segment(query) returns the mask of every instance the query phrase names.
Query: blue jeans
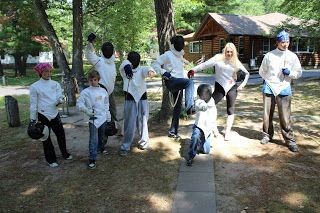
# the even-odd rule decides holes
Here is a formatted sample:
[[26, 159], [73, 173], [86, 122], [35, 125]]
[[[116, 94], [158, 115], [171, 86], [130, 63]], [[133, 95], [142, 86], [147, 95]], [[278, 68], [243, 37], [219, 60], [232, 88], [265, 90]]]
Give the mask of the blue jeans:
[[192, 133], [190, 146], [189, 153], [189, 159], [193, 159], [196, 155], [198, 151], [201, 153], [205, 154], [209, 154], [210, 153], [211, 139], [211, 133], [206, 139], [203, 131], [195, 125], [193, 127], [193, 131]]
[[174, 103], [177, 98], [179, 91], [181, 91], [176, 104], [174, 107], [171, 126], [169, 130], [170, 133], [176, 134], [178, 133], [179, 123], [179, 119], [181, 111], [182, 105], [183, 89], [185, 89], [185, 106], [186, 110], [190, 109], [194, 104], [194, 84], [193, 80], [185, 78], [177, 78], [173, 77], [168, 80], [165, 81], [165, 84], [168, 90], [172, 93], [174, 98]]
[[103, 139], [105, 132], [105, 127], [106, 123], [105, 121], [98, 129], [94, 124], [90, 123], [89, 124], [89, 130], [90, 134], [89, 145], [89, 159], [92, 160], [96, 160], [97, 156], [97, 153], [98, 145], [100, 149], [103, 143]]

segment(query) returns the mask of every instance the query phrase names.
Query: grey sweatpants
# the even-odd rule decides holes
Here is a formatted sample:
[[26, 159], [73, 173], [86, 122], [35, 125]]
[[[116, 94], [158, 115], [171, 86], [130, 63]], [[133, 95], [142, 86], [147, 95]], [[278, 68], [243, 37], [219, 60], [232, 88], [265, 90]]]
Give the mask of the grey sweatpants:
[[137, 103], [133, 100], [126, 100], [124, 106], [124, 138], [120, 149], [123, 150], [129, 151], [135, 135], [136, 127], [138, 130], [138, 132], [141, 138], [139, 142], [138, 143], [142, 148], [146, 148], [149, 146], [148, 142], [149, 138], [148, 131], [148, 124], [147, 124], [149, 113], [149, 109], [148, 100], [141, 100]]

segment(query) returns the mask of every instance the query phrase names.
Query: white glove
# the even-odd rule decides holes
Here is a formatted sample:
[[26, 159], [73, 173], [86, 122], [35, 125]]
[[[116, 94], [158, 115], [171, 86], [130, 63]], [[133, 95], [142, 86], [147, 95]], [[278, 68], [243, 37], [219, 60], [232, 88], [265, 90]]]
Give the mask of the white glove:
[[64, 103], [64, 97], [59, 97], [57, 101], [55, 103], [56, 107], [57, 106]]
[[208, 106], [206, 102], [202, 100], [203, 101], [199, 101], [198, 105], [195, 107], [197, 107], [199, 111], [206, 111], [208, 108]]
[[86, 108], [84, 111], [85, 114], [90, 117], [94, 117], [95, 115], [95, 114], [92, 109], [90, 109]]

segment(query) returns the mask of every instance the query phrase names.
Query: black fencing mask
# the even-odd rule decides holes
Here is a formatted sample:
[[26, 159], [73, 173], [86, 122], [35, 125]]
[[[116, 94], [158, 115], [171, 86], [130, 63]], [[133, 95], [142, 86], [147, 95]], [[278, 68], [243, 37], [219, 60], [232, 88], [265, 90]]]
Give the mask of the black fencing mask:
[[132, 51], [128, 54], [128, 58], [127, 58], [131, 63], [133, 67], [133, 69], [134, 69], [138, 67], [140, 62], [140, 57], [139, 53], [135, 52], [136, 51]]
[[181, 36], [175, 36], [171, 38], [171, 43], [174, 47], [176, 51], [181, 52], [179, 51], [183, 50], [184, 46], [184, 38]]
[[114, 48], [112, 44], [113, 43], [108, 42], [107, 42], [103, 43], [103, 44], [101, 48], [103, 54], [105, 58], [110, 59], [114, 52]]
[[202, 84], [198, 86], [197, 91], [198, 96], [207, 103], [208, 103], [211, 98], [212, 94], [212, 89], [210, 84]]

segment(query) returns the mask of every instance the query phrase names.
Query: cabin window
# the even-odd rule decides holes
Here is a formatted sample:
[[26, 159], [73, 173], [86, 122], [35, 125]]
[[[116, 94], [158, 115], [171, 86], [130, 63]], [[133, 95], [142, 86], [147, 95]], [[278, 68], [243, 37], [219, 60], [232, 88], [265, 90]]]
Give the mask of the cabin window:
[[314, 52], [314, 43], [311, 39], [305, 38], [295, 38], [297, 39], [293, 39], [293, 41], [291, 43], [291, 48], [293, 52], [308, 53]]
[[238, 51], [239, 55], [243, 55], [244, 53], [244, 37], [243, 36], [239, 36], [238, 39], [239, 39], [238, 42]]
[[226, 44], [226, 43], [225, 39], [221, 38], [219, 41], [219, 52], [222, 53], [224, 48]]
[[202, 53], [202, 43], [201, 41], [198, 41], [194, 42], [190, 42], [189, 47], [189, 52], [192, 53]]
[[266, 53], [270, 51], [270, 38], [264, 38], [263, 41], [263, 53]]

